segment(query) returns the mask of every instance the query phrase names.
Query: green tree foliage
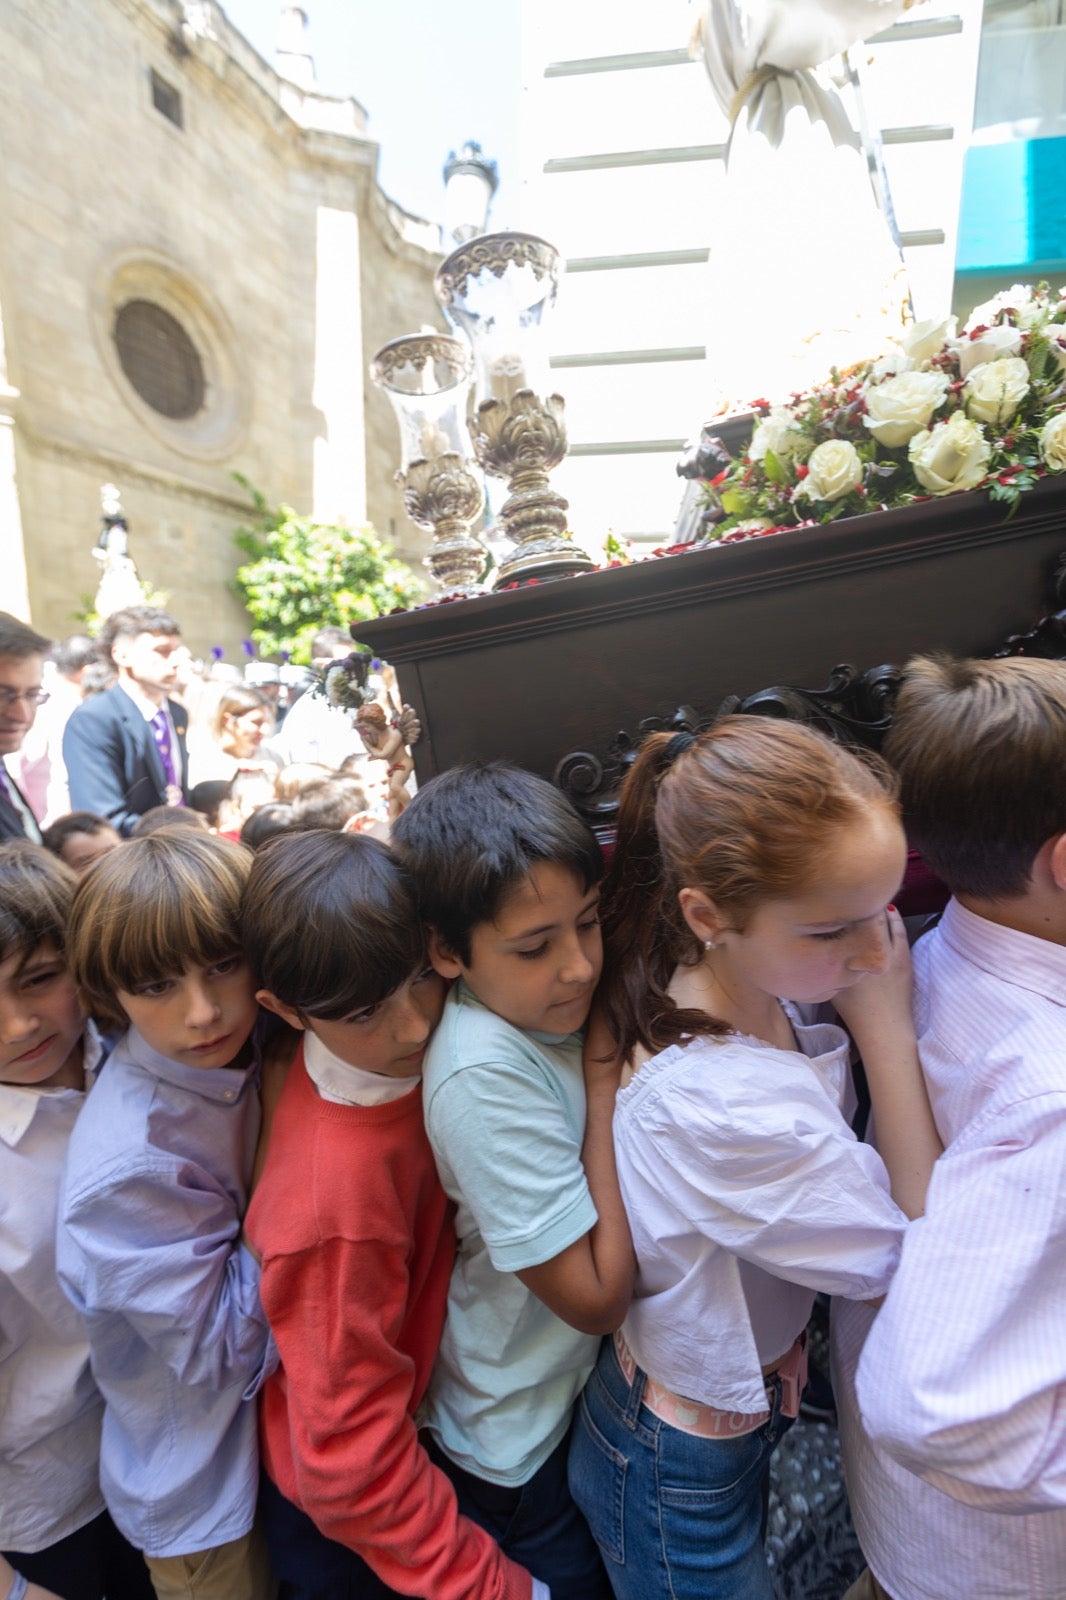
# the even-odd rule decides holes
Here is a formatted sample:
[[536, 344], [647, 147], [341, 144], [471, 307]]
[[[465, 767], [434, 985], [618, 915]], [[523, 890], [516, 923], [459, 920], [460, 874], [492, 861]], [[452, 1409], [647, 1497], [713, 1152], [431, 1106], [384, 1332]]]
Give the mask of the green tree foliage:
[[315, 632], [327, 625], [347, 626], [417, 602], [425, 592], [412, 570], [394, 558], [391, 547], [379, 539], [370, 524], [356, 528], [315, 522], [285, 505], [271, 508], [263, 496], [242, 478], [241, 482], [255, 500], [255, 524], [235, 531], [235, 542], [250, 558], [237, 570], [235, 588], [254, 622], [250, 635], [264, 656], [285, 652], [298, 664], [310, 660], [310, 641]]

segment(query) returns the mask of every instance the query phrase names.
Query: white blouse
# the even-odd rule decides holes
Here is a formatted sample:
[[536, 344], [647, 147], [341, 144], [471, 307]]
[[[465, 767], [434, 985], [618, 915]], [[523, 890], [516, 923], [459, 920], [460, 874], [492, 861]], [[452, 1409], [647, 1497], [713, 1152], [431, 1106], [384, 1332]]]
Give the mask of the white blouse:
[[698, 1038], [668, 1049], [646, 1063], [617, 1097], [613, 1131], [620, 1184], [631, 1225], [638, 1262], [637, 1286], [623, 1332], [640, 1366], [659, 1382], [692, 1400], [750, 1414], [766, 1408], [762, 1367], [786, 1353], [808, 1320], [816, 1291], [868, 1299], [883, 1293], [897, 1263], [906, 1220], [891, 1198], [886, 1170], [876, 1152], [856, 1141], [841, 1112], [847, 1081], [849, 1041], [835, 1024], [805, 1022], [799, 1008], [786, 1006], [800, 1049], [788, 1052], [748, 1037]]

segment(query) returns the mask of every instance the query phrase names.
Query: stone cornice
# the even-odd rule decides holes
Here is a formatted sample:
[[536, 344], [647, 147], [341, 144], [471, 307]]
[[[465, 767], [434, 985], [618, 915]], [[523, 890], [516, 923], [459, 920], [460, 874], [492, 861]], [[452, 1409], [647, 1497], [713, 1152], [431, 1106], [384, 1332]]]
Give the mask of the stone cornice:
[[[34, 455], [88, 469], [101, 474], [104, 479], [120, 483], [125, 490], [135, 486], [243, 518], [255, 513], [252, 501], [236, 492], [227, 492], [120, 452], [112, 452], [90, 443], [43, 432], [27, 425], [23, 414], [16, 422], [20, 439]], [[0, 390], [0, 414], [2, 414], [3, 394]]]

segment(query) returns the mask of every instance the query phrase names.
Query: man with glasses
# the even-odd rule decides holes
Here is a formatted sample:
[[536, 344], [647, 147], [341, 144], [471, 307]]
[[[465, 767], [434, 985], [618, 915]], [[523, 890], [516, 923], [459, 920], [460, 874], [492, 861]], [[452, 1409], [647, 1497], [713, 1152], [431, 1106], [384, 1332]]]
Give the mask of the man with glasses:
[[41, 836], [37, 821], [7, 767], [4, 758], [17, 752], [34, 722], [37, 710], [49, 697], [42, 687], [44, 660], [51, 643], [23, 622], [6, 612], [0, 612], [0, 841], [25, 838], [39, 843]]

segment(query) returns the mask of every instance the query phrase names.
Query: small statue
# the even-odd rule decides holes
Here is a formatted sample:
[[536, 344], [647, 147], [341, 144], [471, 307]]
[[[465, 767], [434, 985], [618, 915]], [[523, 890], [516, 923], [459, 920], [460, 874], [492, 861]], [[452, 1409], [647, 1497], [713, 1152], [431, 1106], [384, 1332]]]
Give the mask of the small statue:
[[388, 788], [388, 812], [390, 823], [398, 818], [409, 802], [406, 783], [415, 768], [409, 747], [421, 736], [421, 725], [413, 709], [406, 703], [391, 721], [382, 706], [376, 702], [366, 702], [355, 711], [355, 725], [372, 760], [384, 760], [387, 764]]
[[101, 486], [102, 526], [92, 553], [102, 569], [94, 603], [95, 611], [101, 620], [124, 608], [145, 603], [146, 591], [128, 551], [128, 529], [118, 490], [112, 483]]

